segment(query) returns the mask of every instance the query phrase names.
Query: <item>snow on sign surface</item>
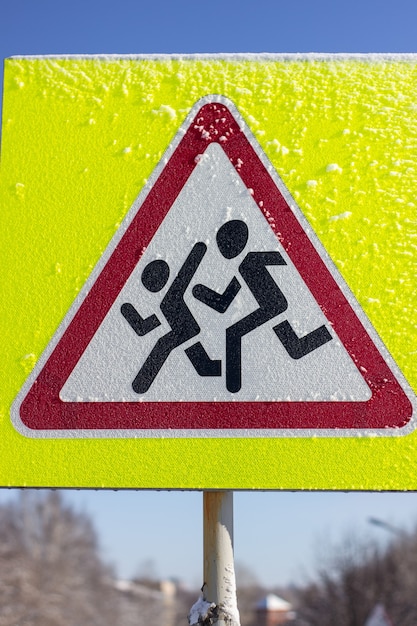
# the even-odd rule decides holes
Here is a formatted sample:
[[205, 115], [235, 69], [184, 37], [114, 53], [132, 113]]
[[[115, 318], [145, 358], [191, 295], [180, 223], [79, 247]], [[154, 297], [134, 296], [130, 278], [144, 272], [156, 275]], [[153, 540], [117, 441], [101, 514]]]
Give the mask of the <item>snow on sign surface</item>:
[[410, 431], [415, 397], [302, 215], [232, 103], [219, 96], [205, 98], [196, 104], [146, 187], [134, 205], [16, 401], [12, 413], [17, 430], [28, 436], [271, 436], [325, 434], [394, 434]]

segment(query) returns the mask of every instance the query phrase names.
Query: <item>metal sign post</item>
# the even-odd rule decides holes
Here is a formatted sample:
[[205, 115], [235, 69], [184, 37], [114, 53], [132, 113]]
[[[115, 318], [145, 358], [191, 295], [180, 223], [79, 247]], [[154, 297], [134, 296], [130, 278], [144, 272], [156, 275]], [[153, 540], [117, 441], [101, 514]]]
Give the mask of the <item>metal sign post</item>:
[[217, 624], [227, 626], [240, 626], [240, 619], [237, 604], [233, 546], [233, 491], [205, 491], [203, 497], [204, 521], [204, 581], [202, 589], [202, 596], [192, 608], [189, 615], [189, 624]]
[[219, 623], [234, 626], [239, 626], [240, 622], [237, 606], [233, 545], [233, 491], [205, 491], [203, 496], [204, 518], [204, 584], [203, 593], [209, 602], [214, 602], [218, 609]]

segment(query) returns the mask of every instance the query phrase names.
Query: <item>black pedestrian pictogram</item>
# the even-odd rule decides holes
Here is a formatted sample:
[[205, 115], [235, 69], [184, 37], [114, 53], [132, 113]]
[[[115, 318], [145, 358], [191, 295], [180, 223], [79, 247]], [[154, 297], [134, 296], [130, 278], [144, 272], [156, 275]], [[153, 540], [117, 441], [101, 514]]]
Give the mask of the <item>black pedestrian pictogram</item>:
[[[240, 391], [242, 384], [242, 338], [249, 333], [285, 311], [288, 306], [288, 301], [266, 268], [273, 265], [287, 265], [280, 252], [269, 252], [249, 252], [239, 266], [239, 272], [259, 305], [258, 309], [250, 313], [226, 329], [226, 388], [231, 392]], [[274, 327], [274, 331], [289, 355], [293, 358], [298, 359], [331, 340], [331, 335], [324, 325], [300, 339], [287, 321], [286, 321]], [[249, 234], [247, 226], [242, 220], [231, 220], [223, 225], [219, 230], [216, 237], [219, 250], [226, 259], [231, 259], [241, 254], [246, 246]], [[241, 287], [235, 276], [222, 295], [203, 285], [196, 285], [193, 290], [193, 295], [208, 306], [221, 313], [225, 311]]]
[[[225, 329], [226, 360], [226, 387], [229, 392], [236, 393], [242, 388], [242, 339], [256, 329], [285, 312], [288, 307], [288, 301], [268, 270], [268, 266], [287, 266], [286, 261], [278, 251], [249, 251], [237, 269], [258, 304], [258, 308]], [[160, 303], [161, 312], [172, 329], [158, 339], [131, 385], [136, 393], [143, 394], [148, 390], [172, 351], [200, 333], [201, 328], [184, 300], [184, 296], [207, 251], [207, 245], [199, 241], [193, 247]], [[300, 338], [288, 321], [284, 320], [271, 328], [292, 359], [300, 359], [333, 339], [324, 324]], [[216, 236], [217, 246], [224, 259], [236, 258], [245, 250], [249, 236], [248, 226], [241, 220], [230, 220], [221, 226]], [[192, 293], [195, 298], [220, 314], [225, 313], [243, 286], [235, 275], [222, 293], [200, 283], [193, 286]], [[201, 342], [197, 342], [184, 350], [199, 376], [222, 376], [222, 364], [220, 360], [210, 358]], [[168, 264], [162, 260], [154, 260], [145, 267], [141, 279], [145, 288], [152, 292], [158, 292], [167, 284], [170, 272]], [[138, 336], [143, 336], [162, 324], [155, 313], [144, 319], [131, 303], [123, 303], [121, 313]]]
[[[172, 351], [193, 337], [199, 334], [200, 327], [185, 302], [184, 297], [185, 292], [200, 264], [206, 252], [207, 248], [204, 243], [200, 242], [195, 244], [161, 302], [160, 308], [171, 329], [168, 333], [159, 338], [138, 373], [132, 384], [134, 391], [139, 394], [144, 394], [148, 390]], [[168, 264], [162, 260], [156, 260], [149, 263], [144, 269], [141, 279], [145, 288], [152, 292], [158, 292], [166, 285], [170, 272]], [[201, 343], [199, 342], [186, 350], [186, 354], [199, 374], [206, 376], [219, 375], [220, 363], [210, 359]], [[144, 335], [158, 327], [161, 323], [154, 313], [144, 320], [132, 304], [124, 303], [121, 307], [121, 312], [135, 332], [140, 336]]]

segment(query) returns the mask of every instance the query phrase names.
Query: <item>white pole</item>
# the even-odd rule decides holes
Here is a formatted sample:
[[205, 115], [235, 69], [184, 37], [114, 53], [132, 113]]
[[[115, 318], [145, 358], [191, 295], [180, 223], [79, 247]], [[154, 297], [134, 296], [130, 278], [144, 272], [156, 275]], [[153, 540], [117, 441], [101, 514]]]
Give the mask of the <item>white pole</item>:
[[240, 620], [237, 603], [233, 548], [233, 491], [205, 491], [203, 496], [204, 522], [204, 583], [202, 589], [202, 595], [192, 607], [188, 617], [189, 626], [197, 625], [208, 626], [215, 624], [226, 626], [240, 626]]
[[218, 618], [217, 623], [229, 626], [240, 626], [240, 620], [237, 605], [233, 545], [233, 491], [205, 491], [203, 500], [204, 512], [204, 580], [203, 597], [207, 602], [214, 603], [218, 611]]

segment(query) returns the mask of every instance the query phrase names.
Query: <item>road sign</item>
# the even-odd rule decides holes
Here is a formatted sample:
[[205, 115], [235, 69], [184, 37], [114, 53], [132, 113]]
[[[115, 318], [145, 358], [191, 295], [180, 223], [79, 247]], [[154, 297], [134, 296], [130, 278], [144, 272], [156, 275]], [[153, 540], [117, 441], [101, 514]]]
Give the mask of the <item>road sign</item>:
[[[416, 60], [412, 57], [351, 58], [245, 57], [15, 59], [6, 62], [2, 158], [2, 202], [7, 209], [3, 266], [7, 268], [3, 321], [8, 376], [4, 380], [0, 475], [4, 484], [178, 488], [405, 489], [414, 486], [415, 408], [413, 246], [414, 131], [411, 95], [397, 101], [395, 113], [385, 106], [387, 72], [391, 78], [390, 88], [407, 94]], [[265, 98], [254, 85], [268, 85]]]
[[376, 433], [382, 436], [416, 427], [412, 421], [414, 396], [394, 364], [387, 365], [388, 356], [341, 277], [329, 259], [300, 212], [232, 103], [219, 96], [208, 96], [194, 106], [148, 185], [117, 233], [13, 407], [12, 416], [19, 431], [28, 436], [247, 436], [307, 435], [347, 431], [348, 435]]

